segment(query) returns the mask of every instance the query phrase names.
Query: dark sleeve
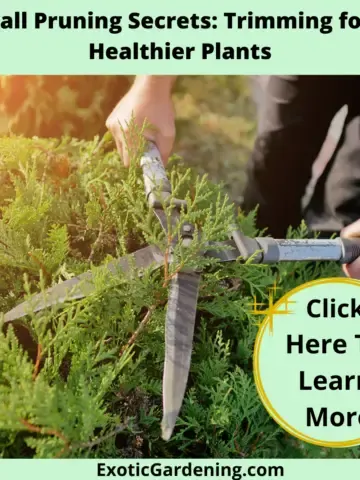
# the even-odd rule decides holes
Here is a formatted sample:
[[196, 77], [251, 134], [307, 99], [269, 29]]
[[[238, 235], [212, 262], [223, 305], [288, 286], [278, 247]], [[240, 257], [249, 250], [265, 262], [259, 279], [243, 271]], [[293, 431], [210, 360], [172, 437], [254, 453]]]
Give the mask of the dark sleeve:
[[247, 212], [258, 206], [258, 228], [268, 228], [268, 233], [279, 238], [284, 237], [289, 226], [297, 227], [302, 220], [301, 201], [312, 173], [312, 166], [321, 148], [333, 117], [342, 106], [344, 97], [340, 77], [322, 76], [270, 76], [264, 86], [258, 114], [258, 132], [253, 151], [247, 166], [247, 184], [244, 192], [243, 209]]

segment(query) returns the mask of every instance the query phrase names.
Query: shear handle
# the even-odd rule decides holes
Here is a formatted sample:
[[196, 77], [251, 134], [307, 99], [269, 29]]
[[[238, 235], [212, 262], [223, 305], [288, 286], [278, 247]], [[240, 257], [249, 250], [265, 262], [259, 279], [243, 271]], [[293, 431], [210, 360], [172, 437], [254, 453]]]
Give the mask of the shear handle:
[[171, 186], [169, 181], [157, 146], [152, 142], [148, 142], [147, 149], [141, 159], [140, 164], [143, 171], [144, 185], [146, 197], [151, 207], [156, 208], [157, 204], [171, 195]]
[[239, 251], [240, 255], [245, 261], [253, 257], [253, 262], [257, 263], [272, 264], [280, 262], [323, 261], [335, 261], [344, 264], [349, 264], [360, 257], [360, 238], [344, 239], [339, 237], [331, 240], [313, 239], [275, 239], [268, 237], [248, 238], [239, 231], [235, 231], [230, 234]]
[[[140, 166], [142, 167], [143, 173], [144, 185], [146, 197], [150, 207], [157, 209], [162, 209], [163, 205], [170, 199], [172, 191], [171, 185], [167, 176], [161, 157], [160, 153], [156, 145], [152, 142], [148, 142], [147, 148], [140, 161]], [[186, 201], [177, 199], [172, 199], [174, 206], [178, 208], [184, 207], [186, 210]]]

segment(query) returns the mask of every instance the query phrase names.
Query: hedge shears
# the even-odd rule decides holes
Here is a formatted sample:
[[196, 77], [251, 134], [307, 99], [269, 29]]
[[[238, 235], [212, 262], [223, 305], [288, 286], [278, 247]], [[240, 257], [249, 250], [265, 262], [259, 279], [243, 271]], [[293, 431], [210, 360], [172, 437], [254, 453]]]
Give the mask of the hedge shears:
[[[195, 268], [185, 268], [178, 271], [171, 277], [169, 285], [169, 294], [166, 312], [165, 337], [165, 356], [163, 376], [163, 404], [162, 437], [166, 441], [171, 438], [184, 398], [190, 369], [198, 297], [202, 272]], [[316, 239], [286, 240], [267, 237], [251, 238], [244, 235], [235, 225], [225, 242], [217, 242], [221, 248], [216, 249], [211, 245], [199, 254], [215, 259], [219, 262], [251, 261], [255, 263], [272, 264], [279, 262], [324, 261], [332, 261], [349, 264], [360, 256], [360, 239], [347, 239], [337, 238], [330, 240]], [[165, 205], [171, 206], [170, 226], [180, 225], [177, 236], [173, 241], [174, 246], [180, 242], [185, 247], [191, 245], [199, 231], [190, 223], [179, 224], [182, 212], [187, 209], [186, 201], [172, 198], [172, 189], [156, 145], [150, 143], [140, 162], [143, 173], [145, 192], [148, 204], [157, 218], [166, 235], [169, 230], [169, 217], [165, 212]], [[28, 315], [67, 301], [83, 298], [94, 291], [93, 272], [89, 271], [56, 285], [20, 304], [5, 314], [5, 322], [10, 322]], [[119, 268], [126, 273], [135, 267], [139, 275], [146, 268], [157, 269], [165, 265], [165, 254], [158, 246], [150, 245], [131, 254], [114, 260], [105, 266], [111, 272], [116, 272]]]

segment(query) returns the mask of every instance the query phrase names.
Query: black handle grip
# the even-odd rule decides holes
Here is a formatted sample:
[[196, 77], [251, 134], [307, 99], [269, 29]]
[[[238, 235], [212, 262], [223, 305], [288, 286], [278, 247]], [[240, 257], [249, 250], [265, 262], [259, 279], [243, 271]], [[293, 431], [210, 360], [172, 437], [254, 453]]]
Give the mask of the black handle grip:
[[342, 239], [343, 247], [343, 256], [342, 263], [349, 264], [356, 260], [356, 259], [360, 257], [360, 238], [344, 238]]

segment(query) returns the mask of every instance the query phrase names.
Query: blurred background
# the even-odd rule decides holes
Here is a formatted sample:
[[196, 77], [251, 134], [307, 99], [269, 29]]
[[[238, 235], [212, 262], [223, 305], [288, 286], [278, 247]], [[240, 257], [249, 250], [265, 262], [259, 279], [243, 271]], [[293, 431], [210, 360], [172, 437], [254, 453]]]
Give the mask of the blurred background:
[[[262, 95], [269, 77], [218, 76], [187, 76], [179, 77], [174, 94], [174, 99], [177, 115], [177, 139], [175, 152], [184, 158], [186, 163], [202, 173], [208, 173], [210, 178], [216, 182], [223, 181], [232, 199], [240, 202], [245, 180], [245, 166], [253, 145], [257, 126], [256, 103], [261, 103]], [[127, 76], [0, 76], [0, 131], [2, 135], [10, 133], [27, 136], [56, 137], [67, 135], [78, 138], [91, 139], [96, 135], [105, 134], [105, 121], [109, 113], [131, 85], [133, 77]], [[335, 118], [328, 137], [314, 167], [314, 178], [320, 173], [337, 142], [346, 113], [344, 108]]]

